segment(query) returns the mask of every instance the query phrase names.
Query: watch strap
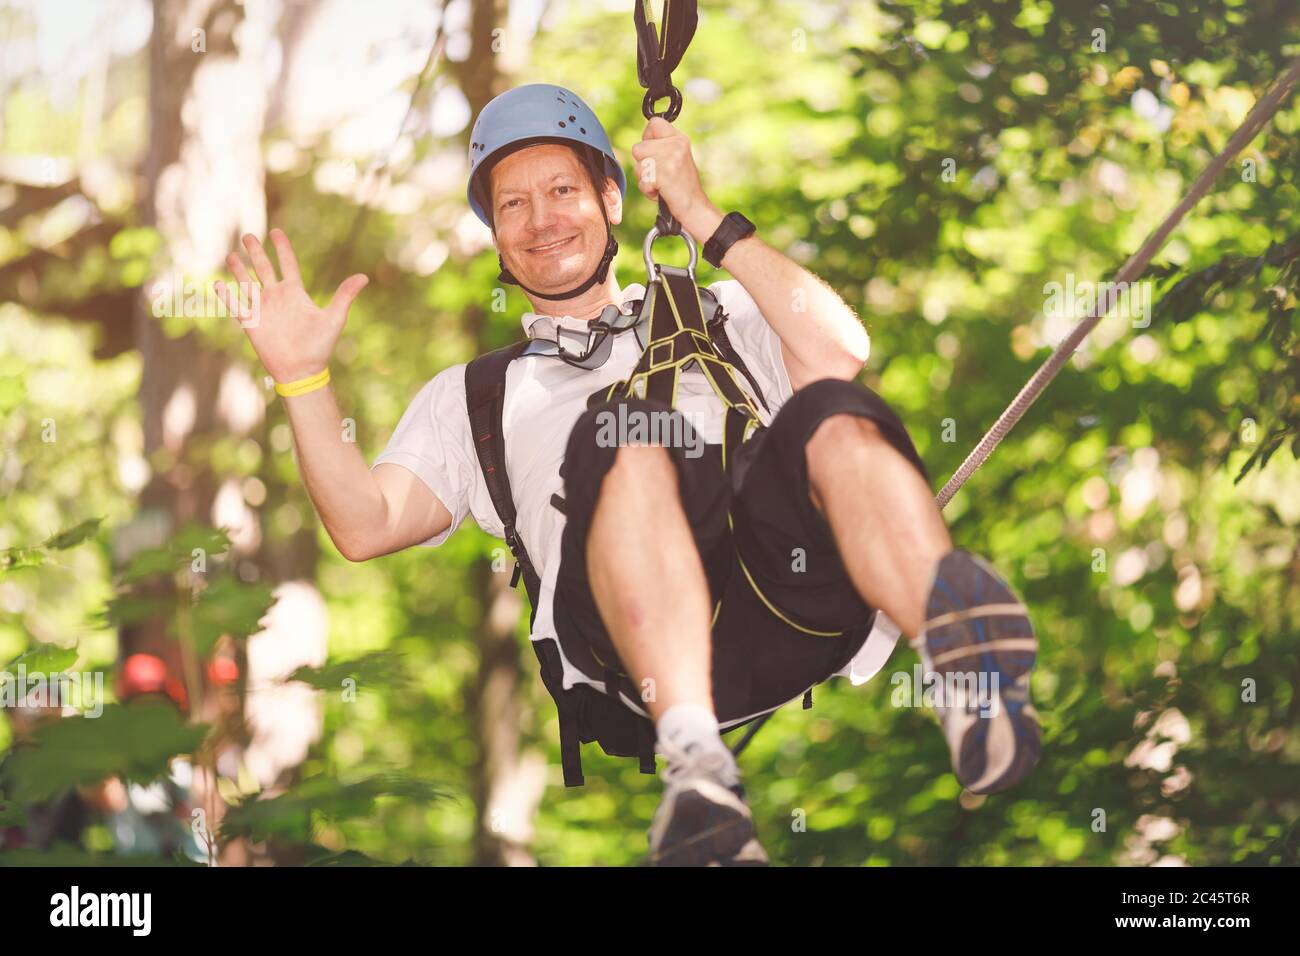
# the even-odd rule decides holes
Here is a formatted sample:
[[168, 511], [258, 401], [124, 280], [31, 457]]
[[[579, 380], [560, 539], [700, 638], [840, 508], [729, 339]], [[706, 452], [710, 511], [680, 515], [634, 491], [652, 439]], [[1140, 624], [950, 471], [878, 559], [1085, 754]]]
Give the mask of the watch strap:
[[729, 248], [736, 242], [753, 234], [756, 230], [755, 225], [740, 213], [733, 211], [728, 213], [702, 249], [703, 257], [715, 268], [721, 268], [721, 262]]

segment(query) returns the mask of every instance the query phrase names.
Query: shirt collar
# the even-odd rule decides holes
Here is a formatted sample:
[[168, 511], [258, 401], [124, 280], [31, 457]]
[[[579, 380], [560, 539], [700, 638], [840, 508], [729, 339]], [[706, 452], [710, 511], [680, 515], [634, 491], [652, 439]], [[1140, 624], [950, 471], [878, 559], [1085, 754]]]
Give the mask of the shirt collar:
[[[549, 340], [557, 338], [560, 330], [585, 333], [589, 329], [590, 323], [570, 316], [552, 316], [526, 311], [520, 319], [526, 335], [530, 338], [542, 337]], [[629, 302], [645, 296], [645, 285], [635, 283], [621, 289], [622, 307], [626, 311]]]

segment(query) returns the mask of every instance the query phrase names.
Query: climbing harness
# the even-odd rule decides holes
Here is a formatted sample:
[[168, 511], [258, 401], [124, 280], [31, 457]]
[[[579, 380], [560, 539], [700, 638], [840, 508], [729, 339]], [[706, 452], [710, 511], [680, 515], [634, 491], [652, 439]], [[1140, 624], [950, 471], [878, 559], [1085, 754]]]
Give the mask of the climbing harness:
[[641, 308], [643, 317], [648, 312], [649, 338], [640, 358], [629, 377], [593, 394], [589, 405], [629, 398], [649, 399], [675, 408], [680, 374], [693, 365], [700, 369], [725, 408], [722, 462], [726, 466], [728, 455], [765, 425], [738, 381], [739, 370], [720, 353], [709, 334], [694, 271], [696, 258], [695, 243], [687, 233], [680, 233], [690, 251], [690, 263], [685, 269], [654, 262], [650, 251], [658, 230], [652, 227], [645, 241], [645, 255], [648, 272], [647, 292]]
[[613, 304], [606, 306], [597, 320], [590, 323], [586, 329], [578, 330], [557, 326], [551, 337], [536, 333], [520, 355], [541, 355], [557, 357], [572, 366], [586, 370], [593, 370], [603, 366], [611, 354], [615, 336], [631, 330], [643, 349], [642, 331], [646, 324], [636, 309], [626, 314]]

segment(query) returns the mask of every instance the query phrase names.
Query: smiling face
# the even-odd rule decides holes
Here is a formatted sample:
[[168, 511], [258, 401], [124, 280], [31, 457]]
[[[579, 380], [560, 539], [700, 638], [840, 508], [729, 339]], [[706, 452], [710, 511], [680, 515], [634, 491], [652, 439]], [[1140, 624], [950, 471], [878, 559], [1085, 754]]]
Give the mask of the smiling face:
[[613, 225], [621, 221], [621, 198], [616, 182], [606, 176], [602, 193], [599, 197], [588, 172], [573, 150], [564, 145], [545, 143], [522, 148], [496, 163], [490, 171], [492, 198], [491, 212], [497, 248], [508, 270], [525, 286], [548, 294], [579, 286], [592, 274], [604, 253], [607, 237], [600, 204]]

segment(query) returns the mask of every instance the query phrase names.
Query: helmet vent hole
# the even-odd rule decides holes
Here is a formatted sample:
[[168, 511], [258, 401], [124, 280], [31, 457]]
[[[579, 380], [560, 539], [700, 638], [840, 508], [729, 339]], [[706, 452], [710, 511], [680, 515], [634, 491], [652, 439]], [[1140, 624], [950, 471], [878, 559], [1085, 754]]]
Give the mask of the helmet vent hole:
[[566, 127], [566, 123], [563, 121], [559, 121], [558, 125], [562, 128]]
[[580, 127], [580, 131], [582, 134], [586, 134], [586, 129]]
[[569, 115], [568, 119], [571, 123], [572, 122], [576, 121], [576, 117], [573, 115]]

